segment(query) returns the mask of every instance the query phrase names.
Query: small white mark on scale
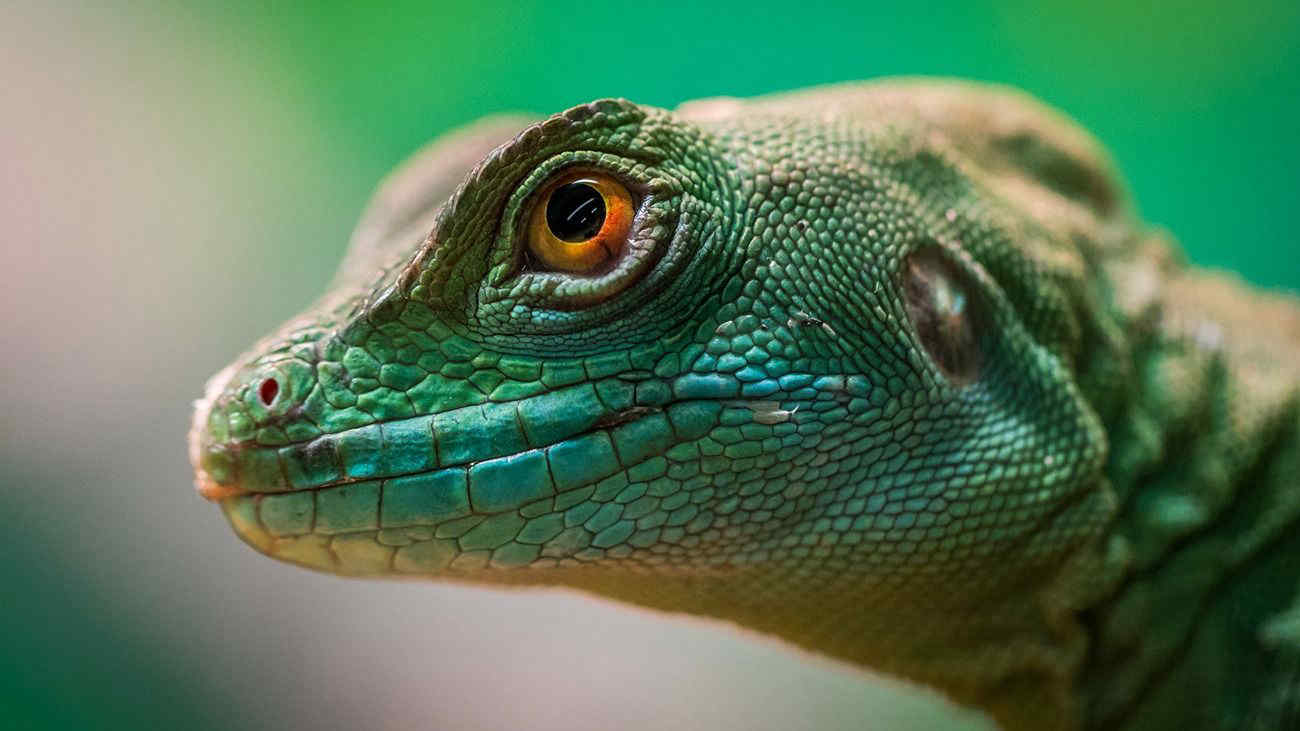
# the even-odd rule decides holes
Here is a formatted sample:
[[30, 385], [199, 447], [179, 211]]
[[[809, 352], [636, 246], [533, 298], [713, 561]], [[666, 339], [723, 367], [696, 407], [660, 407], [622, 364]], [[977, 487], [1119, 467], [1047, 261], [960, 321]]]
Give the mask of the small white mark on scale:
[[1220, 350], [1223, 344], [1223, 329], [1217, 322], [1210, 320], [1203, 320], [1196, 326], [1193, 336], [1194, 343], [1202, 350], [1211, 352]]
[[761, 424], [770, 425], [789, 421], [797, 409], [787, 410], [781, 409], [778, 401], [747, 401], [742, 400], [730, 402], [730, 405], [751, 409], [754, 422]]
[[787, 319], [786, 326], [791, 329], [806, 327], [818, 327], [831, 337], [837, 337], [837, 333], [830, 324], [803, 311], [796, 310], [791, 312], [791, 317]]

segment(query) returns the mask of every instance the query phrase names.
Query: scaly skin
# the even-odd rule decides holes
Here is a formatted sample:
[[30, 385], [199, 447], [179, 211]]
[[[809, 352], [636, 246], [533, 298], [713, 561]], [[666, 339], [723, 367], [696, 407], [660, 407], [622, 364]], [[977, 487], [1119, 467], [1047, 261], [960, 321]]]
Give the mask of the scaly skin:
[[[1296, 721], [1300, 492], [1300, 307], [1184, 266], [1171, 242], [1136, 222], [1100, 148], [1078, 128], [1016, 92], [956, 82], [904, 81], [823, 88], [747, 101], [706, 99], [670, 112], [616, 100], [595, 101], [538, 123], [496, 118], [432, 145], [381, 189], [328, 296], [213, 378], [196, 414], [190, 444], [201, 492], [219, 501], [236, 532], [259, 552], [337, 574], [425, 575], [490, 583], [564, 585], [655, 608], [723, 618], [822, 653], [933, 685], [1012, 728], [1277, 728]], [[520, 247], [530, 202], [557, 171], [577, 166], [608, 172], [635, 192], [638, 208], [625, 253], [606, 274], [574, 275], [534, 268]], [[975, 338], [934, 348], [904, 301], [913, 263], [938, 271]], [[967, 371], [941, 367], [936, 351], [969, 355]], [[279, 390], [264, 406], [268, 378]]]

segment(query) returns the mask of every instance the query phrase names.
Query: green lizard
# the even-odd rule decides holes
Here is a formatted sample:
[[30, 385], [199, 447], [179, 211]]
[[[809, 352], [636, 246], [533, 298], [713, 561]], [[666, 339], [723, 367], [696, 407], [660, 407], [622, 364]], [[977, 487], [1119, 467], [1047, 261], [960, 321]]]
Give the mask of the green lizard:
[[493, 118], [434, 143], [392, 176], [364, 216], [329, 294], [213, 378], [198, 404], [189, 443], [200, 492], [219, 503], [238, 535], [262, 553], [343, 575], [425, 575], [499, 584], [567, 586], [650, 607], [725, 619], [837, 658], [925, 683], [990, 714], [1007, 729], [1138, 728], [1278, 728], [1296, 723], [1300, 672], [1300, 306], [1184, 265], [1173, 243], [1136, 220], [1099, 145], [1059, 115], [1011, 90], [954, 82], [905, 80], [829, 87], [750, 100], [704, 99], [671, 112], [618, 100], [597, 100], [544, 120]]

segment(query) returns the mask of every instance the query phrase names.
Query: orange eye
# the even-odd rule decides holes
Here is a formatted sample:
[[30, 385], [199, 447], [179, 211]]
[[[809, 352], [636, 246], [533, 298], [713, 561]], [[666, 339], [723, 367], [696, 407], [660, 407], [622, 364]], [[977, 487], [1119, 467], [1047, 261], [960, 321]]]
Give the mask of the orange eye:
[[634, 213], [632, 198], [626, 187], [608, 175], [594, 172], [582, 172], [564, 176], [549, 185], [530, 214], [527, 233], [529, 251], [548, 269], [585, 274], [596, 272], [617, 259], [625, 248]]

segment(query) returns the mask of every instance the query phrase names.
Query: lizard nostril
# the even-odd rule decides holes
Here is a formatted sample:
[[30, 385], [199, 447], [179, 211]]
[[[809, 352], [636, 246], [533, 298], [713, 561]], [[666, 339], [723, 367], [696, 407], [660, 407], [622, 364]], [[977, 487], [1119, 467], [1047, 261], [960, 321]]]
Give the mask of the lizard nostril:
[[267, 378], [259, 385], [259, 396], [263, 404], [268, 407], [273, 403], [279, 392], [279, 384], [275, 378]]

